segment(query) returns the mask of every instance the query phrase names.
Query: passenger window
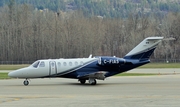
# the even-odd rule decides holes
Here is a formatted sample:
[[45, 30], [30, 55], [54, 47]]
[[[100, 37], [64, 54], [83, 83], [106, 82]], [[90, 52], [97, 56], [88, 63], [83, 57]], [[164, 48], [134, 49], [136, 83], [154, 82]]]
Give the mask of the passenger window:
[[39, 66], [40, 67], [45, 67], [45, 65], [44, 61], [42, 61]]
[[54, 67], [56, 65], [53, 63], [51, 63], [51, 66]]
[[72, 62], [69, 62], [69, 65], [72, 66]]
[[63, 65], [66, 66], [66, 62], [64, 62]]
[[78, 64], [78, 62], [75, 62], [76, 67]]
[[36, 61], [35, 64], [34, 62], [32, 66], [35, 68], [37, 68], [40, 62], [41, 61]]
[[61, 63], [59, 61], [58, 64], [59, 68], [61, 65]]

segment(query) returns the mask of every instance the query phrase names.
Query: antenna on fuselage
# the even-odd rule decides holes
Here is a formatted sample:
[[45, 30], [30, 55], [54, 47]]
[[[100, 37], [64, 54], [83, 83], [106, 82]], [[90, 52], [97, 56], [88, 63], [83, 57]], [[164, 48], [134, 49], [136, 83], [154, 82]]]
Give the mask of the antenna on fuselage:
[[92, 58], [92, 54], [90, 54], [88, 58]]

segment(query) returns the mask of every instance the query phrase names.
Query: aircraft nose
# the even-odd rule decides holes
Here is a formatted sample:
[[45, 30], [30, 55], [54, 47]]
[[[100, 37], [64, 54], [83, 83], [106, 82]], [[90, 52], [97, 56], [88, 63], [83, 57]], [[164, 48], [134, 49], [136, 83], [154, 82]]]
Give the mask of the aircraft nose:
[[16, 71], [12, 71], [8, 73], [8, 76], [14, 78], [18, 78], [20, 74], [18, 71], [20, 70], [14, 70]]
[[9, 72], [8, 75], [10, 77], [15, 77], [13, 70], [12, 72]]
[[22, 78], [26, 77], [27, 72], [26, 74], [27, 68], [23, 68], [13, 71], [9, 72], [8, 75], [9, 77], [16, 78]]

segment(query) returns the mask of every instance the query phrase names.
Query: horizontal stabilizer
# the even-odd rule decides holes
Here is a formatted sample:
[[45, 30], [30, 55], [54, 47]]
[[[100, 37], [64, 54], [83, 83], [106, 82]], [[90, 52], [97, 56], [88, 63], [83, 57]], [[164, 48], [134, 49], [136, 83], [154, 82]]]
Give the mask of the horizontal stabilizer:
[[163, 41], [170, 40], [177, 40], [175, 38], [171, 37], [169, 38], [164, 38]]

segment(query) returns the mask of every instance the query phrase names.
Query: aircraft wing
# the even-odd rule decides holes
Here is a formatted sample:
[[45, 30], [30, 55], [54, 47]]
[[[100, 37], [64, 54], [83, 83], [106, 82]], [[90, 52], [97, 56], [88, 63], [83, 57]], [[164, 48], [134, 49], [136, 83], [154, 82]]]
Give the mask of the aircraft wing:
[[99, 71], [99, 72], [92, 73], [83, 75], [78, 75], [78, 78], [91, 78], [103, 80], [106, 78], [105, 75], [107, 72], [103, 71]]

